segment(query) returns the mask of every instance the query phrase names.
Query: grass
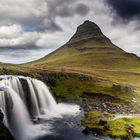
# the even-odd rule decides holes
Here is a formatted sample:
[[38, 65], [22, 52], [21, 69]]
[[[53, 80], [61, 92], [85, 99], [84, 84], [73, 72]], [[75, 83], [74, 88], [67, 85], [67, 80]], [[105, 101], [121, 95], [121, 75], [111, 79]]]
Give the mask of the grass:
[[137, 137], [140, 136], [140, 118], [131, 118], [133, 119], [127, 118], [121, 118], [123, 119], [119, 119], [112, 121], [108, 122], [108, 124], [110, 127], [111, 134], [109, 134], [113, 137], [126, 137], [128, 134], [126, 130], [126, 126], [132, 126], [133, 128], [134, 134], [132, 135]]
[[[86, 114], [86, 118], [82, 121], [82, 123], [86, 128], [88, 132], [96, 132], [106, 136], [109, 136], [115, 138], [125, 138], [129, 139], [131, 136], [131, 138], [135, 136], [137, 137], [140, 136], [140, 118], [126, 118], [114, 119], [116, 120], [112, 119], [115, 118], [115, 115], [107, 113], [96, 111], [98, 112], [88, 112], [88, 114]], [[128, 115], [125, 116], [129, 116], [129, 113]]]
[[130, 54], [127, 53], [118, 48], [111, 43], [107, 44], [99, 43], [101, 42], [97, 42], [90, 40], [92, 41], [84, 42], [86, 43], [76, 44], [72, 46], [74, 47], [68, 47], [70, 46], [63, 47], [51, 54], [45, 57], [44, 58], [34, 62], [32, 64], [36, 65], [40, 64], [45, 67], [45, 65], [48, 66], [48, 65], [54, 67], [65, 67], [63, 66], [70, 67], [76, 67], [87, 68], [91, 68], [114, 69], [118, 69], [122, 70], [123, 69], [138, 68], [139, 65], [140, 67], [140, 59], [134, 55]]
[[105, 81], [98, 79], [100, 78], [86, 79], [87, 78], [80, 76], [82, 77], [71, 77], [67, 78], [65, 77], [61, 77], [56, 80], [56, 84], [55, 85], [52, 89], [54, 94], [58, 97], [64, 98], [67, 99], [77, 99], [82, 98], [83, 94], [84, 93], [88, 93], [92, 95], [93, 94], [98, 94], [114, 96], [117, 98], [119, 98], [126, 101], [130, 101], [131, 99], [132, 93], [128, 93], [125, 91], [121, 90], [117, 90], [113, 88], [113, 83], [109, 81]]

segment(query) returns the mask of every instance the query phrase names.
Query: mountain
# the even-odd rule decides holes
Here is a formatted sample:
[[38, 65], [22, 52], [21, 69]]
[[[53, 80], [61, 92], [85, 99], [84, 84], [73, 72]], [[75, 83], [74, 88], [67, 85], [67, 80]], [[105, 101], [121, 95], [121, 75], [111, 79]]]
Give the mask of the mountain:
[[83, 24], [78, 27], [76, 32], [68, 42], [64, 45], [52, 53], [41, 59], [32, 64], [37, 64], [41, 65], [41, 63], [43, 67], [47, 66], [58, 67], [65, 67], [84, 68], [108, 69], [116, 69], [118, 70], [123, 69], [128, 69], [137, 68], [140, 64], [140, 58], [133, 54], [128, 53], [119, 48], [115, 45], [104, 35], [99, 27], [94, 23], [90, 21], [85, 21]]

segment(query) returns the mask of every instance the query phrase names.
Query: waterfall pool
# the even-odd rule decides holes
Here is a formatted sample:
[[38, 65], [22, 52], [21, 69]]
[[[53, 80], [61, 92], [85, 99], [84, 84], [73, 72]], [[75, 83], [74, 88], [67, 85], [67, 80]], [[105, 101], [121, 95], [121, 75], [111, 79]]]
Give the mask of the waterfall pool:
[[36, 140], [112, 140], [112, 139], [108, 137], [96, 136], [90, 135], [86, 135], [82, 133], [83, 128], [80, 124], [80, 121], [83, 117], [83, 112], [82, 112], [76, 116], [71, 117], [73, 116], [64, 115], [63, 118], [55, 118], [51, 120], [50, 119], [47, 123], [51, 124], [51, 129], [50, 129], [52, 133], [42, 137], [41, 137]]

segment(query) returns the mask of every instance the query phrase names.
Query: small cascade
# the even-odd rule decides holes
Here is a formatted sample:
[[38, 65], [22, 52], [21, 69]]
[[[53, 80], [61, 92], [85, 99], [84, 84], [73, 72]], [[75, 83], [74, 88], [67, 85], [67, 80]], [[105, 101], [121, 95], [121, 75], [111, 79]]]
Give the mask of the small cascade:
[[31, 95], [31, 102], [33, 109], [32, 107], [33, 111], [32, 109], [33, 113], [33, 115], [39, 116], [38, 115], [40, 114], [39, 105], [36, 93], [33, 86], [32, 81], [29, 79], [27, 79], [28, 84]]
[[[40, 123], [36, 124], [33, 123], [33, 118], [36, 119], [34, 118], [49, 119], [55, 117], [61, 117], [64, 115], [74, 115], [79, 112], [79, 106], [75, 105], [57, 104], [55, 100], [51, 94], [48, 88], [43, 82], [36, 79], [33, 79], [29, 77], [17, 76], [0, 76], [0, 107], [2, 110], [5, 116], [4, 121], [5, 124], [13, 134], [14, 135], [16, 140], [31, 140], [42, 135], [46, 135], [49, 131], [49, 127], [47, 126], [48, 127], [48, 131], [46, 131], [46, 126]], [[26, 81], [27, 85], [26, 90], [21, 81], [21, 80], [22, 80]]]

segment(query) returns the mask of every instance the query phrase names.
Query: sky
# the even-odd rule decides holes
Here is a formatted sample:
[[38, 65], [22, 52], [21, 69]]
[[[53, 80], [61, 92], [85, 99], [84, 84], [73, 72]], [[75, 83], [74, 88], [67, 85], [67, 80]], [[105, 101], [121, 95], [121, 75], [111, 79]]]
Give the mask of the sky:
[[111, 39], [113, 43], [128, 52], [138, 54], [136, 55], [140, 56], [140, 38], [139, 40], [140, 32], [140, 0], [0, 0], [0, 62], [15, 63], [15, 64], [24, 63], [34, 60], [38, 59], [44, 56], [65, 44], [75, 32], [77, 27], [81, 24], [86, 20], [90, 20], [96, 23], [101, 29], [104, 34]]

